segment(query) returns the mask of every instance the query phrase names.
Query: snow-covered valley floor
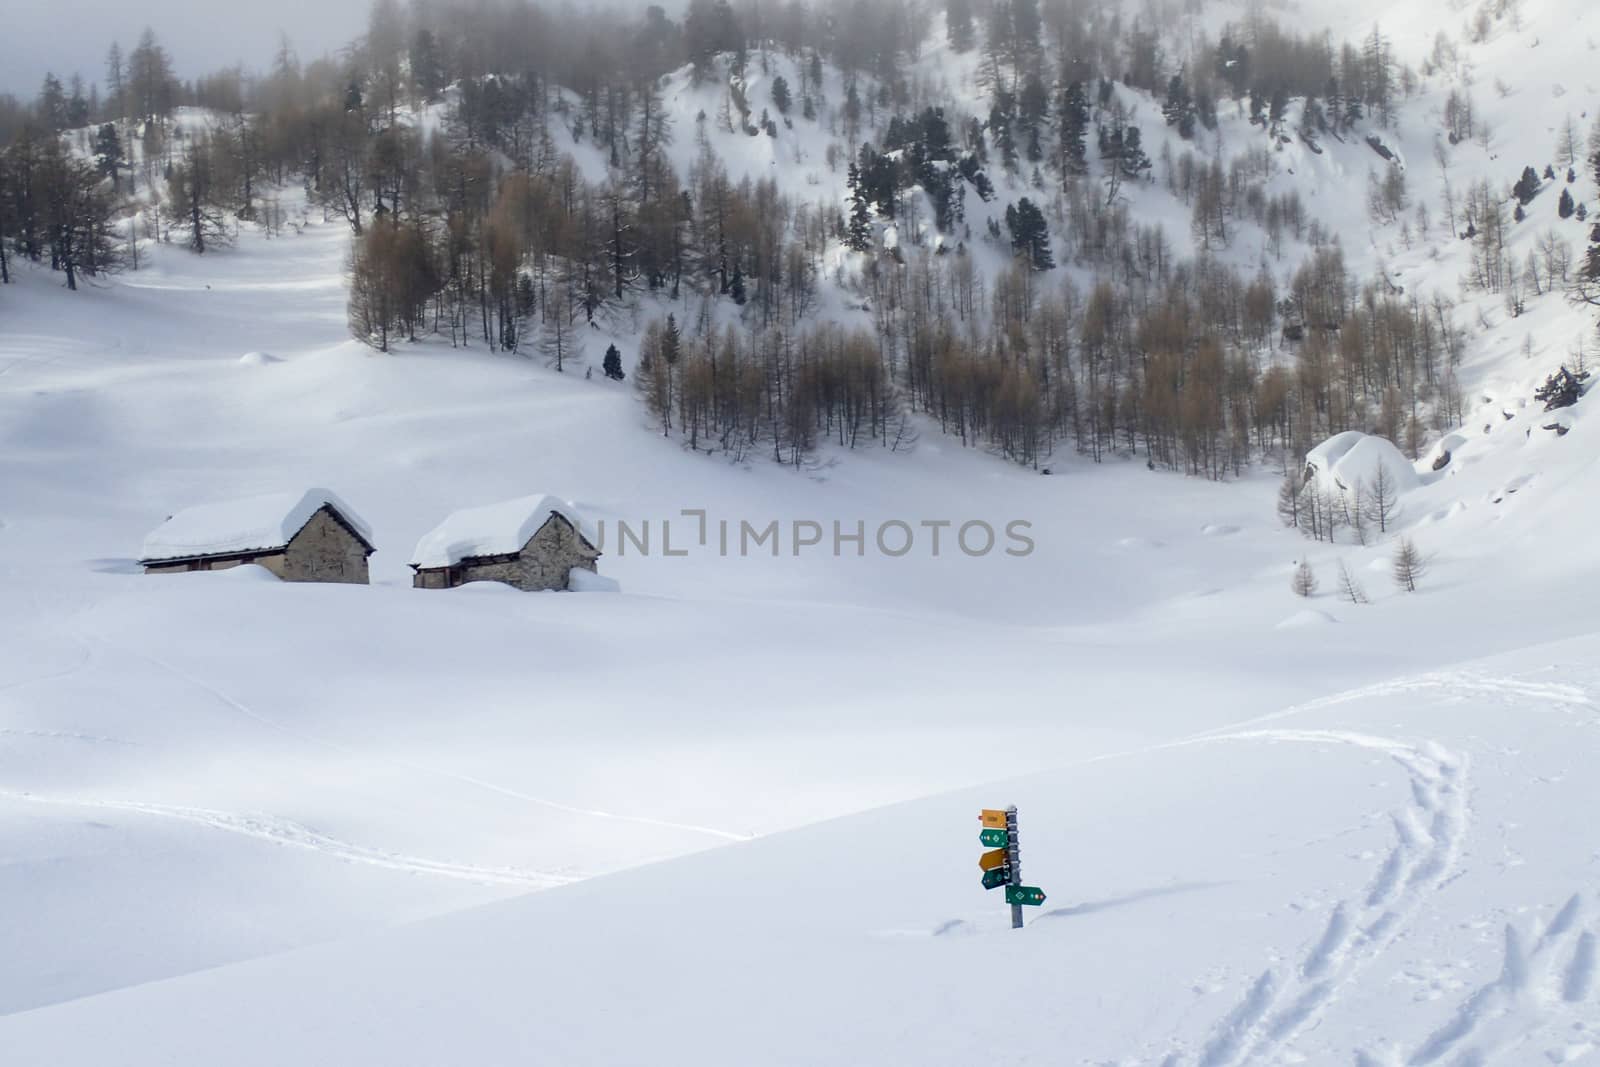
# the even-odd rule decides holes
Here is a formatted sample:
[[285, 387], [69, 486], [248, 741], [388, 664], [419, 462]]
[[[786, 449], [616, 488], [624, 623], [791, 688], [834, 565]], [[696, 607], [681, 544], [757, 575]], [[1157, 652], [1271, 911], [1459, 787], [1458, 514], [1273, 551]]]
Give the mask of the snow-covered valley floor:
[[[1524, 435], [1519, 411], [1404, 502], [1406, 523], [1434, 561], [1421, 593], [1392, 592], [1384, 546], [1315, 545], [1276, 524], [1273, 470], [1221, 485], [1061, 456], [1049, 478], [967, 449], [927, 428], [913, 453], [841, 452], [810, 472], [691, 455], [649, 429], [630, 388], [517, 357], [427, 344], [379, 357], [344, 338], [339, 224], [200, 258], [169, 250], [105, 287], [70, 295], [41, 271], [0, 292], [0, 1006], [0, 1063], [1112, 1063], [1123, 1064], [1600, 1062], [1600, 839], [1594, 833], [1600, 685], [1593, 560], [1594, 428], [1576, 412], [1568, 436]], [[493, 586], [432, 593], [410, 589], [410, 547], [448, 511], [544, 490], [574, 498], [597, 520], [691, 524], [685, 508], [736, 522], [1028, 521], [1037, 549], [1029, 556], [811, 551], [724, 558], [712, 549], [602, 558], [622, 594], [528, 595]], [[191, 503], [316, 485], [342, 493], [377, 530], [372, 587], [282, 585], [255, 571], [145, 577], [132, 562], [144, 533]], [[1050, 894], [1020, 933], [978, 881], [977, 807], [1021, 807], [1028, 879]], [[1375, 602], [1353, 608], [1332, 593], [1335, 559], [1362, 576]], [[1307, 604], [1287, 591], [1295, 560], [1317, 564], [1325, 591]]]

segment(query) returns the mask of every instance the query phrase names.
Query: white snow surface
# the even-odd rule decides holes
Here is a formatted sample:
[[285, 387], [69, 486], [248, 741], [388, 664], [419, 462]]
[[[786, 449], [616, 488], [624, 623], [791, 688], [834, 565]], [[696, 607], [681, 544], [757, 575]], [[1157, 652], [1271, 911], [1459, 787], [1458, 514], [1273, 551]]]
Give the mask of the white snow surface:
[[548, 494], [535, 494], [498, 503], [459, 510], [451, 514], [418, 542], [412, 556], [411, 565], [422, 568], [450, 567], [470, 558], [516, 554], [554, 515], [561, 515], [591, 543], [598, 547], [599, 538], [594, 528], [570, 502]]
[[144, 538], [140, 561], [160, 561], [212, 555], [224, 555], [283, 548], [322, 507], [332, 507], [369, 545], [374, 543], [372, 530], [349, 505], [329, 489], [315, 488], [299, 493], [273, 493], [189, 507], [174, 514]]

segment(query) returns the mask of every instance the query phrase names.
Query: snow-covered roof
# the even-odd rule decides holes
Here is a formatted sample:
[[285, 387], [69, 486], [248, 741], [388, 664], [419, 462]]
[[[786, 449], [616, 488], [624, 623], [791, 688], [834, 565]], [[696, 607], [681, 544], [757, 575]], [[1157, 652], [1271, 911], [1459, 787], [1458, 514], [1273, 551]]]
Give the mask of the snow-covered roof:
[[1379, 470], [1383, 470], [1394, 491], [1408, 490], [1421, 483], [1415, 467], [1393, 443], [1384, 438], [1350, 430], [1333, 436], [1309, 451], [1306, 457], [1308, 473], [1322, 481], [1326, 489], [1353, 491], [1358, 484], [1370, 488]]
[[570, 502], [551, 495], [537, 494], [499, 503], [461, 510], [452, 514], [418, 542], [411, 563], [414, 568], [429, 569], [454, 566], [467, 559], [517, 554], [554, 515], [560, 514], [592, 545], [598, 545], [598, 538], [590, 525]]
[[143, 562], [280, 550], [325, 506], [330, 507], [371, 548], [373, 544], [371, 528], [341, 499], [328, 489], [314, 488], [301, 493], [277, 493], [192, 507], [174, 514], [145, 538], [141, 555]]

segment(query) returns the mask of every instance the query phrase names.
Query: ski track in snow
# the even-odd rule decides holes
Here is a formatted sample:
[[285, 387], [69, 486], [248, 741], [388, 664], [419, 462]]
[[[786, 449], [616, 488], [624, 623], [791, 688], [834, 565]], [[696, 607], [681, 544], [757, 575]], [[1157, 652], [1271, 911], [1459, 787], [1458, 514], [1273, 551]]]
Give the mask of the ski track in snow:
[[357, 753], [346, 747], [289, 727], [260, 713], [211, 685], [163, 661], [143, 653], [127, 650], [132, 654], [209, 695], [215, 700], [267, 728], [306, 744], [327, 749], [343, 755], [379, 760], [412, 773], [447, 779], [470, 787], [572, 815], [713, 837], [728, 841], [748, 841], [757, 835], [739, 833], [698, 825], [582, 807], [529, 794], [477, 778], [368, 752]]
[[1509, 1064], [1572, 1062], [1600, 1049], [1600, 1005], [1589, 1001], [1594, 993], [1596, 933], [1583, 925], [1588, 910], [1582, 893], [1574, 893], [1529, 948], [1525, 937], [1514, 924], [1505, 926], [1501, 969], [1496, 977], [1468, 994], [1445, 1023], [1430, 1033], [1403, 1059], [1365, 1051], [1358, 1062], [1423, 1067], [1438, 1063], [1474, 1065], [1502, 1062]]
[[15, 728], [0, 728], [0, 736], [9, 736], [41, 739], [64, 740], [137, 747], [140, 742], [124, 739], [70, 731], [56, 731]]
[[1408, 774], [1412, 802], [1394, 815], [1396, 842], [1361, 895], [1336, 902], [1322, 931], [1298, 963], [1270, 966], [1252, 982], [1244, 996], [1213, 1028], [1190, 1063], [1197, 1067], [1233, 1067], [1260, 1062], [1290, 1047], [1297, 1036], [1317, 1024], [1329, 1007], [1383, 955], [1436, 889], [1450, 879], [1467, 830], [1466, 757], [1430, 742], [1416, 743], [1346, 731], [1265, 729], [1206, 736], [1202, 742], [1279, 742], [1347, 745], [1386, 753]]
[[1579, 708], [1600, 711], [1583, 687], [1569, 684], [1530, 681], [1523, 677], [1491, 675], [1472, 671], [1443, 671], [1408, 676], [1350, 690], [1296, 705], [1202, 735], [1200, 739], [1227, 737], [1241, 727], [1263, 725], [1309, 712], [1370, 699], [1413, 694], [1432, 690], [1446, 697], [1473, 698], [1503, 698], [1521, 705], [1545, 703], [1564, 709]]
[[0, 791], [0, 797], [29, 803], [116, 811], [182, 821], [281, 845], [300, 848], [340, 860], [409, 873], [433, 875], [489, 885], [502, 885], [544, 889], [579, 881], [581, 876], [450, 863], [378, 850], [342, 841], [286, 819], [264, 814], [240, 814], [196, 808], [127, 801], [44, 797], [26, 793]]

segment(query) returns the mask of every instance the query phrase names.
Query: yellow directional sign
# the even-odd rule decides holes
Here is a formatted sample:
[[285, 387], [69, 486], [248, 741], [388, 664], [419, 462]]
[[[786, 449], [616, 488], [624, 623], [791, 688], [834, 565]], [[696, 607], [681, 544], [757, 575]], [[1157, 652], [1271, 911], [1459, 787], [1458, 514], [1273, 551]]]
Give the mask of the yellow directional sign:
[[988, 809], [983, 809], [980, 814], [981, 825], [986, 828], [1001, 829], [1007, 829], [1007, 814], [1006, 810]]
[[1007, 863], [1007, 849], [998, 849], [984, 853], [980, 856], [979, 863], [980, 869], [986, 871], [995, 869]]

